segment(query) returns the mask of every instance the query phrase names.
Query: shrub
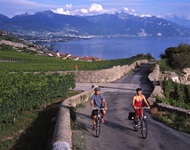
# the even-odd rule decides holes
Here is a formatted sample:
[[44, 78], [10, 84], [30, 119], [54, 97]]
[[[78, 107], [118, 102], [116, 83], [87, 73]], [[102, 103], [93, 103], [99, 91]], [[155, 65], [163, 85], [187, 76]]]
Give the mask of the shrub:
[[182, 70], [182, 69], [190, 67], [190, 63], [189, 61], [190, 57], [189, 53], [190, 55], [190, 45], [186, 44], [181, 44], [177, 47], [170, 47], [165, 50], [165, 55], [163, 54], [162, 53], [161, 58], [166, 58], [167, 60], [168, 65], [174, 69], [178, 70]]

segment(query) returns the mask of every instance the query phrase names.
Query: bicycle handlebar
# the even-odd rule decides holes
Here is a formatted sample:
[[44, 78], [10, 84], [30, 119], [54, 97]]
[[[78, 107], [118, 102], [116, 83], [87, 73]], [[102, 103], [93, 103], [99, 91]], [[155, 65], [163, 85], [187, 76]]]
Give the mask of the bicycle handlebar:
[[148, 107], [136, 107], [135, 110], [139, 110], [150, 109]]
[[106, 110], [103, 108], [95, 108], [92, 110]]

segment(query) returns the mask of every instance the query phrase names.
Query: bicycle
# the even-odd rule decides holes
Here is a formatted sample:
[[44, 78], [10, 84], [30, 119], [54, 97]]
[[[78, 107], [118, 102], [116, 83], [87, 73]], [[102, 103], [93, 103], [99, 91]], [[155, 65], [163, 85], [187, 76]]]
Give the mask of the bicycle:
[[[141, 134], [143, 139], [145, 139], [147, 137], [148, 131], [147, 123], [145, 119], [146, 119], [146, 117], [142, 111], [142, 117], [140, 117], [139, 116], [138, 121], [136, 124], [134, 119], [133, 123], [134, 129], [137, 133], [138, 129], [142, 130], [141, 131]], [[140, 110], [149, 109], [148, 107], [145, 107], [141, 108], [136, 108]]]
[[96, 119], [96, 128], [95, 126], [96, 130], [96, 137], [99, 137], [100, 136], [101, 122], [101, 114], [102, 116], [101, 111], [105, 110], [103, 109], [105, 108], [95, 108], [92, 110], [97, 110], [98, 112], [99, 113], [95, 116], [97, 116]]

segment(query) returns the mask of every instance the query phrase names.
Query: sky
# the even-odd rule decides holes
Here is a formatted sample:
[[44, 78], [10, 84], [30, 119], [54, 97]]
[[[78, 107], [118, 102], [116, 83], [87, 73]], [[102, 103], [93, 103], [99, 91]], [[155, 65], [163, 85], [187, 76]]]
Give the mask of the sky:
[[0, 0], [0, 14], [2, 14], [10, 18], [16, 15], [25, 14], [25, 13], [32, 14], [42, 11], [51, 10], [56, 13], [71, 15], [93, 15], [98, 14], [109, 13], [124, 12], [140, 16], [152, 16], [163, 17], [169, 16], [176, 15], [180, 17], [185, 17], [185, 18], [190, 20], [190, 0]]

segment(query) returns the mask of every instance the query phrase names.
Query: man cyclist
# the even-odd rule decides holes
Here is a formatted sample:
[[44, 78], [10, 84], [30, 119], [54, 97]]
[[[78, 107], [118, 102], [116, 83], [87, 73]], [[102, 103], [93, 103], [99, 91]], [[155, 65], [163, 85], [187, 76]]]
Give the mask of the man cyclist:
[[132, 102], [133, 107], [135, 111], [135, 117], [134, 121], [135, 119], [135, 124], [137, 124], [137, 119], [140, 117], [142, 117], [143, 109], [137, 109], [139, 108], [143, 108], [143, 101], [145, 103], [148, 108], [150, 108], [150, 107], [145, 97], [142, 93], [142, 89], [141, 88], [137, 88], [136, 91], [136, 95], [134, 95]]
[[[106, 113], [107, 108], [107, 104], [105, 99], [103, 95], [101, 94], [100, 89], [101, 88], [97, 87], [95, 88], [94, 89], [95, 93], [93, 94], [91, 98], [90, 103], [92, 109], [97, 108], [103, 108], [105, 109], [101, 111], [102, 115], [101, 122], [104, 123], [104, 117]], [[95, 129], [96, 122], [96, 118], [98, 114], [98, 110], [93, 110], [92, 113], [93, 124], [93, 128], [91, 129]]]

